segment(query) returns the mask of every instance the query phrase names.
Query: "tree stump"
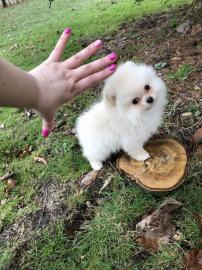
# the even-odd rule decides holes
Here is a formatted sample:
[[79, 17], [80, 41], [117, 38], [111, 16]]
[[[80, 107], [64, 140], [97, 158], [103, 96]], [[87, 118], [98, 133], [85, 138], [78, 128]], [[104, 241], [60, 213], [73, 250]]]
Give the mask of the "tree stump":
[[155, 191], [159, 192], [172, 190], [178, 187], [184, 181], [186, 173], [187, 162], [188, 160], [185, 148], [177, 141], [173, 139], [167, 138], [160, 139], [155, 139], [150, 141], [144, 148], [149, 152], [151, 157], [145, 161], [138, 161], [134, 160], [128, 156], [124, 153], [118, 158], [117, 163], [117, 167], [128, 175], [131, 179], [136, 181], [140, 186], [149, 191]]
[[184, 127], [188, 127], [194, 124], [194, 120], [193, 113], [191, 112], [184, 112], [186, 113], [182, 113], [181, 116], [181, 122]]

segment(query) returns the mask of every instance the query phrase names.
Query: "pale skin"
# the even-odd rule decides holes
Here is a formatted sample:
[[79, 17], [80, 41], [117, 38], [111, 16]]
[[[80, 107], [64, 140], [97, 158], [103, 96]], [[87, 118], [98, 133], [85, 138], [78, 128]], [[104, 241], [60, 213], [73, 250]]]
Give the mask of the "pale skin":
[[31, 108], [37, 111], [43, 118], [42, 133], [43, 137], [47, 137], [54, 127], [54, 115], [61, 105], [69, 101], [87, 89], [110, 76], [116, 68], [115, 64], [117, 57], [114, 52], [109, 55], [88, 64], [82, 65], [84, 61], [88, 59], [99, 50], [102, 46], [101, 40], [98, 40], [91, 44], [86, 48], [69, 58], [63, 61], [60, 60], [71, 34], [71, 28], [66, 28], [57, 43], [47, 60], [29, 72], [26, 72], [20, 69], [4, 60], [0, 60], [0, 106], [5, 107]]

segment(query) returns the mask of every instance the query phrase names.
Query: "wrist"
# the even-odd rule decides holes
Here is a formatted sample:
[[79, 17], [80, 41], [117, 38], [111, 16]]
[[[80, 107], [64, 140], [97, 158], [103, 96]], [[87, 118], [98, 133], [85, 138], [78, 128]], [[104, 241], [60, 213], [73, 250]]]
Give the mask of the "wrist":
[[29, 71], [28, 73], [30, 77], [32, 82], [32, 86], [34, 90], [34, 98], [32, 102], [31, 108], [39, 112], [41, 112], [41, 92], [42, 94], [40, 82], [36, 75], [35, 76], [35, 71], [33, 70]]

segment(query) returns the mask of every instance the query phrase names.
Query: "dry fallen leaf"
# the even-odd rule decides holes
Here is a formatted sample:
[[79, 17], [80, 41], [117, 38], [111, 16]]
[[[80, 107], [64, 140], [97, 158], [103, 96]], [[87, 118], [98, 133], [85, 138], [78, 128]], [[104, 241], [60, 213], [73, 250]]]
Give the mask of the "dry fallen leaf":
[[15, 43], [10, 49], [10, 51], [12, 51], [18, 48], [19, 46], [19, 44]]
[[32, 146], [26, 145], [23, 150], [19, 150], [17, 153], [17, 156], [21, 159], [25, 157], [27, 155], [31, 154], [32, 150]]
[[82, 187], [88, 187], [92, 185], [94, 183], [98, 176], [99, 172], [100, 171], [93, 170], [91, 171], [81, 179], [80, 184]]
[[0, 201], [0, 205], [5, 205], [7, 201], [8, 200], [4, 199]]
[[193, 25], [192, 26], [191, 35], [196, 35], [201, 32], [202, 32], [202, 27], [200, 23]]
[[202, 157], [202, 145], [198, 145], [194, 153], [194, 156], [200, 158]]
[[99, 192], [100, 195], [101, 191], [109, 185], [111, 181], [112, 177], [108, 177], [105, 181], [103, 186], [101, 188]]
[[6, 187], [7, 192], [8, 191], [12, 189], [16, 186], [16, 180], [12, 179], [8, 179]]
[[90, 201], [86, 201], [86, 206], [89, 208], [93, 208], [93, 206], [91, 202]]
[[175, 233], [175, 227], [170, 223], [171, 213], [175, 210], [182, 206], [182, 203], [171, 198], [167, 198], [160, 206], [160, 207], [151, 214], [146, 217], [136, 225], [136, 228], [139, 234], [138, 243], [143, 246], [146, 250], [153, 251], [158, 251], [161, 247], [162, 244], [164, 244], [168, 243], [170, 239], [174, 237]]
[[202, 250], [194, 249], [189, 253], [187, 253], [185, 254], [186, 262], [186, 270], [202, 270]]
[[202, 143], [202, 128], [201, 128], [197, 129], [197, 130], [192, 137], [193, 137], [194, 142], [198, 144], [201, 143]]
[[191, 23], [190, 20], [186, 20], [188, 21], [185, 21], [176, 28], [176, 31], [179, 33], [186, 34], [190, 31], [191, 27]]
[[149, 251], [153, 251], [157, 252], [159, 250], [160, 246], [160, 245], [157, 239], [153, 239], [148, 237], [149, 238], [143, 237], [138, 237], [137, 242], [138, 240], [138, 244], [144, 247], [144, 249], [148, 250]]
[[176, 231], [175, 235], [173, 236], [174, 240], [178, 241], [182, 240], [183, 236], [183, 235], [180, 231]]
[[200, 240], [199, 241], [201, 245], [202, 243], [202, 215], [200, 218]]
[[177, 57], [177, 56], [170, 59], [173, 61], [181, 61], [182, 60], [181, 57]]
[[10, 178], [14, 176], [14, 173], [13, 172], [9, 172], [7, 173], [1, 177], [0, 176], [0, 181], [8, 180]]
[[0, 124], [0, 130], [3, 130], [4, 128], [4, 124]]
[[47, 165], [47, 160], [46, 162], [45, 158], [41, 157], [34, 157], [34, 161], [38, 163], [43, 163], [41, 164]]

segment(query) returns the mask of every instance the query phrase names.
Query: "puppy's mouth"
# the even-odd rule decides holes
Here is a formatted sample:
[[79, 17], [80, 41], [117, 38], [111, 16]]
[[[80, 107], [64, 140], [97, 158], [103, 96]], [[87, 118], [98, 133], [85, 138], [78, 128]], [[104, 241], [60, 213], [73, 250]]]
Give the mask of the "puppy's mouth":
[[151, 109], [155, 106], [155, 101], [151, 104], [147, 104], [147, 105], [145, 109], [147, 111]]
[[154, 106], [148, 106], [150, 107], [146, 107], [145, 110], [148, 111]]
[[147, 98], [146, 103], [146, 108], [144, 109], [149, 110], [152, 108], [153, 108], [153, 105], [154, 107], [157, 100], [157, 98], [155, 98], [151, 96], [152, 97]]

